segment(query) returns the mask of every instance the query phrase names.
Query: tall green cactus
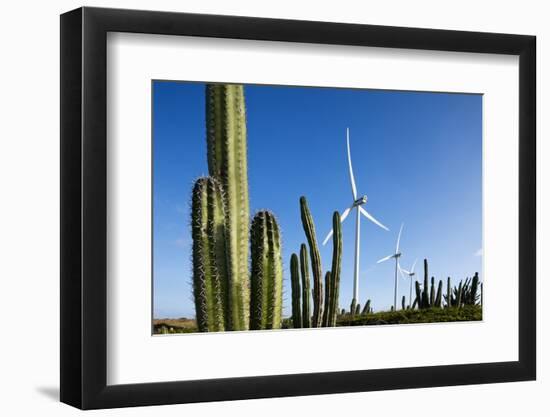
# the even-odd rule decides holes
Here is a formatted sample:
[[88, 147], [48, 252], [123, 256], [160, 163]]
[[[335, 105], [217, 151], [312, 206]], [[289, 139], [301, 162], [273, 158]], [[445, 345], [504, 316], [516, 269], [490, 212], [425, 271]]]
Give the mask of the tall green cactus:
[[302, 326], [301, 293], [299, 265], [299, 260], [297, 255], [293, 253], [291, 256], [290, 267], [291, 280], [292, 302], [292, 320], [294, 328], [301, 328]]
[[281, 251], [281, 241], [279, 227], [273, 214], [268, 211], [260, 211], [254, 216], [251, 227], [251, 279], [250, 326], [251, 330], [270, 329], [281, 329], [282, 311], [282, 285], [283, 273]]
[[246, 330], [249, 326], [249, 306], [250, 302], [248, 261], [249, 223], [249, 208], [247, 162], [247, 136], [244, 91], [242, 85], [207, 84], [206, 89], [206, 118], [208, 166], [210, 175], [219, 180], [224, 191], [227, 244], [230, 307], [228, 321], [232, 330]]
[[353, 298], [350, 305], [350, 313], [352, 317], [356, 314], [356, 300], [357, 299]]
[[339, 292], [342, 257], [342, 235], [340, 215], [336, 210], [333, 214], [333, 249], [331, 273], [330, 304], [329, 326], [336, 326], [337, 313], [339, 308]]
[[310, 255], [311, 259], [313, 279], [313, 310], [312, 327], [320, 327], [322, 324], [322, 307], [323, 300], [322, 275], [321, 258], [317, 242], [314, 222], [309, 209], [306, 198], [303, 195], [300, 199], [301, 218], [304, 231], [308, 242]]
[[330, 302], [331, 296], [330, 292], [331, 288], [331, 272], [327, 271], [325, 275], [325, 290], [324, 305], [322, 319], [322, 327], [328, 327], [329, 325]]
[[302, 244], [300, 248], [300, 267], [302, 283], [302, 327], [307, 328], [311, 327], [310, 297], [310, 286], [309, 269], [309, 265], [306, 245]]
[[401, 304], [402, 308], [402, 310], [405, 310], [406, 308], [406, 297], [404, 296], [402, 296]]
[[231, 327], [226, 324], [228, 304], [229, 300], [225, 296], [228, 283], [228, 273], [227, 269], [224, 203], [222, 189], [218, 181], [211, 177], [204, 177], [197, 180], [194, 185], [192, 193], [192, 216], [191, 223], [193, 243], [192, 255], [193, 265], [193, 292], [195, 303], [197, 325], [200, 332], [217, 331], [222, 331]]

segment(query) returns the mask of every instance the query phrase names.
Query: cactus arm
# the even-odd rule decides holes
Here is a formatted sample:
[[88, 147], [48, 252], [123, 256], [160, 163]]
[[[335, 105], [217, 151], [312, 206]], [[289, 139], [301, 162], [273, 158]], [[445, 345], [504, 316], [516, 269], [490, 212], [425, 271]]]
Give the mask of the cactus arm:
[[292, 319], [294, 328], [301, 328], [302, 326], [301, 294], [300, 283], [299, 260], [297, 254], [292, 254], [291, 257], [290, 265], [292, 296]]
[[207, 148], [209, 174], [219, 180], [224, 191], [228, 261], [229, 279], [229, 316], [228, 321], [230, 329], [237, 330], [247, 330], [249, 325], [249, 283], [248, 260], [249, 224], [249, 208], [247, 166], [246, 121], [244, 95], [243, 87], [239, 85], [217, 85], [211, 84], [206, 86], [206, 106]]
[[307, 328], [311, 327], [310, 298], [310, 289], [309, 266], [308, 257], [307, 252], [306, 245], [302, 244], [300, 248], [300, 267], [302, 282], [302, 327]]
[[306, 199], [303, 195], [300, 199], [301, 218], [303, 227], [308, 243], [312, 266], [313, 284], [313, 310], [312, 327], [320, 327], [322, 323], [322, 304], [323, 300], [322, 275], [321, 258], [317, 242], [315, 227]]

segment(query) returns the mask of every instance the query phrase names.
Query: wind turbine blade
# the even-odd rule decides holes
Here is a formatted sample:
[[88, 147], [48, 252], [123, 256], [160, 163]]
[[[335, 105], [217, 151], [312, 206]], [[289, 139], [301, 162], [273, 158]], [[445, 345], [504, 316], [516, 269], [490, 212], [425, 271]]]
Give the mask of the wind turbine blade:
[[340, 219], [341, 223], [347, 218], [353, 207], [353, 205], [343, 211]]
[[[346, 218], [347, 218], [353, 207], [353, 205], [343, 211], [342, 216], [341, 214], [340, 222], [343, 223]], [[331, 228], [331, 230], [326, 237], [322, 244], [324, 247], [329, 240], [333, 234], [333, 230]]]
[[328, 234], [324, 240], [322, 244], [323, 246], [326, 245], [326, 244], [333, 234], [333, 230], [331, 228], [331, 230]]
[[377, 263], [381, 263], [386, 261], [392, 258], [393, 258], [394, 255], [390, 255], [388, 256], [387, 256], [377, 261]]
[[411, 268], [410, 274], [411, 273], [415, 272], [414, 271], [414, 269], [418, 259], [415, 259], [415, 260]]
[[346, 131], [347, 145], [347, 150], [349, 169], [350, 178], [352, 189], [352, 193], [354, 200], [357, 200], [357, 191], [352, 166], [350, 150], [349, 135], [349, 129], [348, 127]]
[[378, 221], [373, 216], [360, 206], [358, 206], [360, 212], [368, 219], [380, 227], [387, 231], [389, 231], [389, 229]]
[[411, 273], [411, 272], [402, 268], [400, 268], [402, 272], [407, 273], [405, 274], [410, 275]]
[[395, 253], [399, 253], [399, 246], [402, 230], [404, 225], [402, 222], [398, 236], [396, 247]]

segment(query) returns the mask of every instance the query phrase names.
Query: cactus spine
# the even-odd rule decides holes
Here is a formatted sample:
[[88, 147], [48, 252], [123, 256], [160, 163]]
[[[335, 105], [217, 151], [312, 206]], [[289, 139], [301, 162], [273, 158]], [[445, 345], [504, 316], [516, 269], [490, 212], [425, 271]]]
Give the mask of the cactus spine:
[[303, 195], [300, 199], [301, 217], [303, 227], [308, 242], [312, 266], [313, 282], [313, 310], [312, 327], [320, 327], [322, 323], [322, 304], [323, 300], [322, 275], [321, 260], [316, 237], [315, 226], [306, 199]]
[[308, 258], [306, 246], [305, 244], [302, 244], [300, 250], [300, 267], [302, 283], [302, 327], [307, 328], [311, 328], [310, 298], [310, 284]]
[[225, 296], [228, 283], [228, 277], [226, 259], [226, 239], [224, 222], [225, 218], [223, 193], [220, 185], [212, 176], [197, 179], [193, 188], [192, 197], [192, 218], [191, 223], [193, 243], [192, 255], [193, 263], [193, 293], [195, 302], [197, 325], [200, 332], [215, 331], [223, 331], [226, 327], [228, 301]]
[[[341, 267], [342, 255], [342, 236], [340, 215], [336, 210], [333, 214], [333, 249], [331, 273], [330, 303], [329, 321], [328, 325], [333, 327], [336, 326], [336, 322], [338, 309]], [[350, 311], [353, 315], [353, 310]]]
[[294, 328], [302, 328], [301, 300], [300, 275], [299, 268], [299, 262], [297, 254], [292, 254], [290, 264], [291, 283], [292, 297], [292, 320]]
[[274, 215], [268, 211], [260, 211], [254, 217], [251, 228], [251, 277], [250, 328], [254, 330], [265, 329], [281, 329], [282, 311], [282, 265], [280, 231]]
[[225, 216], [229, 286], [229, 316], [227, 321], [231, 330], [246, 330], [249, 326], [249, 306], [250, 302], [248, 262], [249, 222], [249, 208], [247, 166], [247, 136], [244, 91], [242, 85], [224, 85], [208, 84], [206, 88], [206, 117], [208, 166], [210, 175], [218, 179], [224, 189]]

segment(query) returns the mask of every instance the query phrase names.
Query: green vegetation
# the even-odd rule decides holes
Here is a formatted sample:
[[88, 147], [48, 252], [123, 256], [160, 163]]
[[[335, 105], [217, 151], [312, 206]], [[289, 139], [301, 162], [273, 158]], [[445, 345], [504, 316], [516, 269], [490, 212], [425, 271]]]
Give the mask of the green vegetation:
[[480, 306], [466, 306], [462, 308], [441, 309], [437, 307], [419, 310], [407, 309], [403, 310], [378, 312], [360, 316], [340, 315], [337, 321], [337, 326], [353, 326], [372, 325], [395, 324], [428, 323], [462, 321], [478, 321], [482, 319], [482, 310]]

